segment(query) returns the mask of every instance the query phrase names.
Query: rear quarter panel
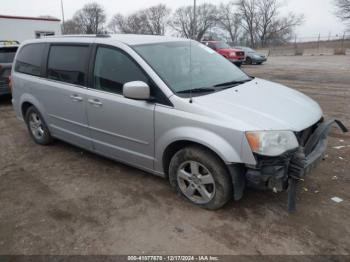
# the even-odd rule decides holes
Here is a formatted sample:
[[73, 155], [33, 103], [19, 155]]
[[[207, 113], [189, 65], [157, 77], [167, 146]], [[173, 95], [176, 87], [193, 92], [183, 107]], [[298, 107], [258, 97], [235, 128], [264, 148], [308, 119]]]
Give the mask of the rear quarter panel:
[[40, 92], [40, 82], [43, 80], [39, 77], [19, 73], [12, 71], [12, 80], [13, 90], [12, 97], [13, 97], [12, 101], [13, 105], [16, 115], [19, 119], [24, 119], [25, 115], [22, 115], [22, 107], [23, 103], [27, 102], [35, 106], [39, 111], [42, 115], [46, 122], [47, 119], [46, 111], [43, 105], [37, 98], [37, 93]]

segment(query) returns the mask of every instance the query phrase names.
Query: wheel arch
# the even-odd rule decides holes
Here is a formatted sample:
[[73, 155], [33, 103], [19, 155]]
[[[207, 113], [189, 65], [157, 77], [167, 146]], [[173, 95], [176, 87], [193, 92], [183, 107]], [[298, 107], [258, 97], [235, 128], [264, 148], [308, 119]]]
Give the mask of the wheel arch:
[[197, 142], [192, 141], [188, 140], [177, 140], [179, 141], [175, 141], [168, 145], [164, 151], [162, 160], [162, 164], [164, 172], [165, 175], [168, 176], [169, 166], [171, 160], [174, 155], [179, 151], [184, 148], [192, 146], [195, 146], [203, 148], [203, 149], [211, 151], [214, 154], [225, 164], [222, 160], [218, 154], [211, 149]]
[[[205, 130], [200, 130], [192, 128], [186, 129], [177, 130], [173, 130], [169, 132], [159, 139], [157, 148], [156, 149], [156, 158], [155, 169], [160, 172], [167, 176], [169, 164], [171, 159], [174, 154], [186, 146], [195, 145], [202, 147], [214, 153], [225, 165], [231, 163], [242, 163], [239, 153], [230, 143], [218, 135], [209, 131]], [[189, 136], [184, 136], [178, 137], [177, 134], [192, 134]], [[169, 139], [169, 137], [177, 138], [175, 139]]]
[[43, 117], [44, 119], [46, 118], [44, 113], [45, 111], [43, 107], [36, 98], [31, 95], [27, 94], [25, 94], [21, 97], [20, 102], [20, 112], [23, 119], [25, 119], [25, 116], [26, 112], [30, 106], [34, 106], [40, 113]]
[[26, 115], [27, 110], [32, 106], [33, 106], [32, 103], [31, 103], [27, 101], [26, 101], [22, 103], [21, 108], [21, 114], [23, 118], [24, 119]]

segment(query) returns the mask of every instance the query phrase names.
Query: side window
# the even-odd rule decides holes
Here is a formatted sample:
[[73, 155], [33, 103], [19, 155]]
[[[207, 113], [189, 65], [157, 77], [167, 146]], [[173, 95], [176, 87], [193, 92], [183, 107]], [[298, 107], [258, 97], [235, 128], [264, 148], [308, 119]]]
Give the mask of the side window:
[[48, 78], [51, 79], [77, 85], [85, 85], [86, 71], [86, 67], [89, 55], [89, 46], [83, 46], [53, 45], [50, 49], [48, 61]]
[[96, 54], [94, 70], [94, 89], [105, 91], [118, 94], [122, 94], [124, 84], [131, 81], [143, 81], [149, 84], [148, 78], [142, 71], [135, 63], [134, 61], [122, 52], [115, 49], [107, 48], [103, 47], [99, 47]]
[[30, 44], [21, 48], [20, 52], [18, 55], [16, 60], [15, 71], [26, 74], [37, 76], [41, 76], [41, 67], [43, 55], [44, 54], [45, 44]]

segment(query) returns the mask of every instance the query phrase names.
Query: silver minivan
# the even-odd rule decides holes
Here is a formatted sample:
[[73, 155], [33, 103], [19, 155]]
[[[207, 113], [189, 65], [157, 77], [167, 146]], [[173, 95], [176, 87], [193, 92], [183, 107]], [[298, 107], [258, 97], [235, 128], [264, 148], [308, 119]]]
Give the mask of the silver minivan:
[[13, 103], [17, 116], [26, 122], [30, 135], [37, 144], [48, 145], [56, 138], [96, 153], [169, 179], [171, 185], [192, 203], [208, 209], [219, 209], [232, 198], [239, 200], [248, 186], [260, 189], [269, 189], [275, 192], [289, 191], [289, 210], [294, 211], [296, 185], [322, 158], [326, 148], [327, 135], [333, 123], [337, 123], [342, 130], [347, 131], [339, 120], [325, 120], [318, 104], [307, 96], [281, 85], [249, 76], [211, 49], [195, 41], [162, 36], [126, 35], [99, 35], [95, 36], [70, 36], [29, 41], [22, 44], [16, 56], [12, 73]]

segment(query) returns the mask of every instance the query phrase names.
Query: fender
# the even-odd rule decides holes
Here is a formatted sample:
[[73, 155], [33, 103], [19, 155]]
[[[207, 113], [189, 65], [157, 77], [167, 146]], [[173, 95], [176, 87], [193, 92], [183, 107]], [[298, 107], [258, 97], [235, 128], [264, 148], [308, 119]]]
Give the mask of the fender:
[[25, 102], [31, 103], [33, 106], [37, 108], [44, 119], [44, 121], [47, 117], [45, 113], [46, 111], [42, 104], [37, 100], [34, 96], [27, 93], [24, 93], [20, 98], [19, 105], [18, 103], [19, 109], [19, 113], [23, 120], [25, 116], [22, 115], [22, 107]]
[[211, 131], [195, 127], [179, 127], [170, 130], [157, 139], [155, 151], [155, 171], [163, 173], [164, 168], [163, 167], [162, 158], [165, 151], [168, 146], [175, 142], [179, 141], [183, 141], [194, 142], [202, 145], [210, 149], [218, 155], [226, 164], [233, 163], [243, 163], [239, 153], [241, 144], [237, 145], [237, 148], [235, 148], [226, 140], [222, 137], [215, 133]]

